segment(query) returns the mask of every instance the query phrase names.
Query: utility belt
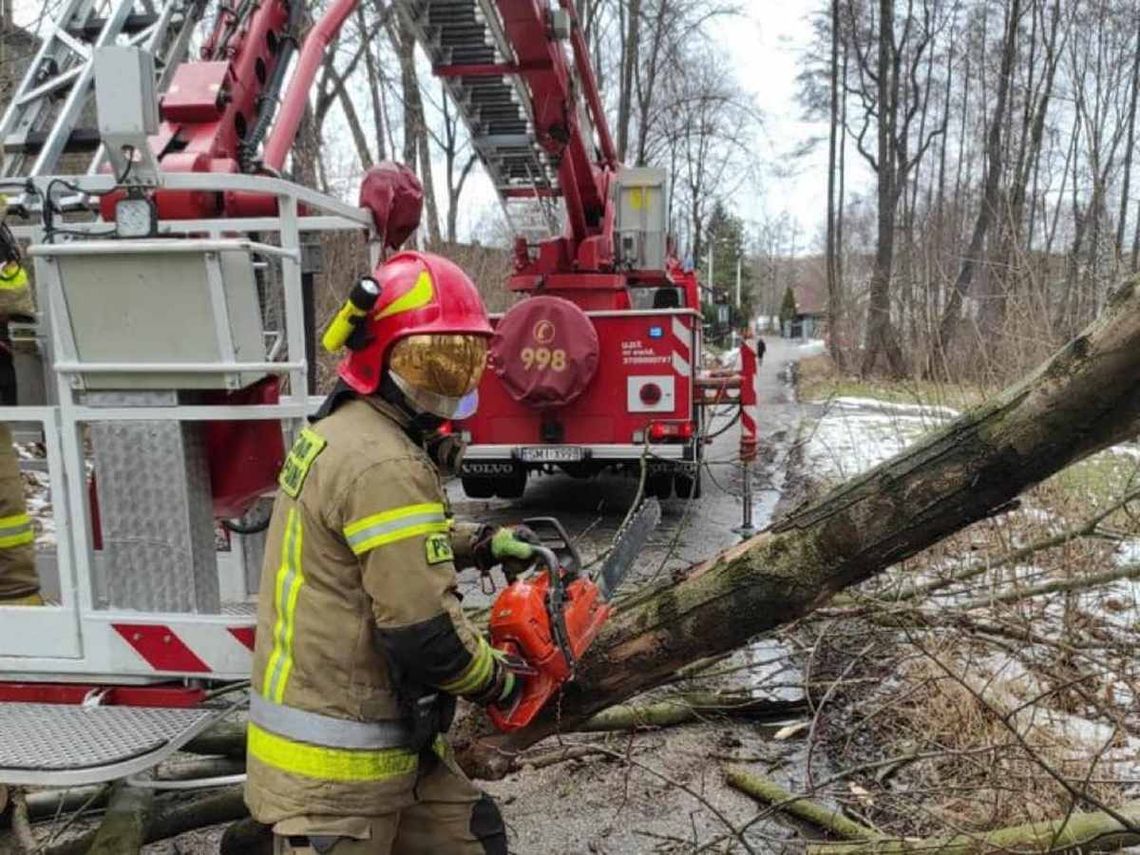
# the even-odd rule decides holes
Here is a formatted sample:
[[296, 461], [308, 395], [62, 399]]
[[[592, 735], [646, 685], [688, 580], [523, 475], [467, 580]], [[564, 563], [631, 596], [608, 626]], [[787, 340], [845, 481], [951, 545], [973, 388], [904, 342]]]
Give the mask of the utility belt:
[[437, 692], [423, 693], [401, 692], [402, 720], [363, 722], [338, 718], [275, 703], [258, 694], [252, 694], [250, 700], [249, 722], [261, 729], [286, 739], [336, 749], [363, 750], [406, 749], [409, 753], [417, 754], [432, 748], [437, 736], [449, 728], [455, 712], [454, 697]]

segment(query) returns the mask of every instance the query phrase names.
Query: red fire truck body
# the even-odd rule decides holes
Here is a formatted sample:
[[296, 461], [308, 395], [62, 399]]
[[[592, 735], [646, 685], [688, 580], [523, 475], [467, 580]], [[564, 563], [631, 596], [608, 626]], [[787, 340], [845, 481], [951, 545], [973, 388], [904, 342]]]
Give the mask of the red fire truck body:
[[[577, 397], [562, 407], [536, 407], [516, 399], [495, 371], [488, 371], [480, 387], [480, 408], [474, 417], [458, 425], [468, 436], [469, 444], [462, 469], [465, 493], [475, 498], [521, 496], [529, 472], [557, 470], [583, 478], [614, 467], [638, 471], [642, 457], [650, 453], [654, 475], [678, 474], [685, 479], [698, 458], [698, 412], [694, 402], [694, 367], [700, 347], [700, 314], [690, 308], [662, 310], [608, 310], [584, 312], [581, 318], [595, 329], [599, 346], [596, 372]], [[553, 371], [549, 364], [543, 370], [536, 363], [545, 327], [541, 322], [532, 326], [528, 334], [495, 346], [523, 372]], [[657, 477], [650, 483], [656, 493], [664, 492], [666, 477]], [[678, 484], [678, 493], [690, 489]], [[494, 321], [501, 327], [502, 315]]]

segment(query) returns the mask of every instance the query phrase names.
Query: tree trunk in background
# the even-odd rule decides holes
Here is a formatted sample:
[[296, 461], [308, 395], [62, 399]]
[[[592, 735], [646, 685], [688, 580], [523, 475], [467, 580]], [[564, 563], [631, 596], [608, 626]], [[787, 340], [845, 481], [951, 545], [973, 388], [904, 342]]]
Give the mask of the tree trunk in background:
[[641, 0], [627, 0], [627, 31], [624, 38], [622, 50], [622, 63], [617, 123], [617, 153], [619, 161], [624, 161], [628, 146], [632, 112], [634, 78], [638, 71], [638, 59], [640, 35]]
[[[373, 123], [378, 161], [384, 161], [388, 158], [384, 135], [384, 128], [383, 111], [381, 103], [381, 89], [382, 83], [376, 57], [371, 49], [366, 47], [364, 51], [364, 59], [366, 71], [366, 78], [369, 91], [370, 103], [373, 116]], [[362, 35], [370, 31], [366, 24], [363, 5], [357, 8], [357, 19], [359, 28]], [[386, 10], [379, 10], [378, 14], [386, 14]]]
[[865, 347], [861, 367], [862, 375], [872, 374], [881, 357], [886, 360], [888, 373], [900, 377], [904, 371], [902, 356], [890, 315], [890, 291], [893, 272], [897, 205], [900, 191], [896, 169], [895, 131], [898, 112], [899, 78], [895, 64], [893, 0], [880, 0], [877, 73], [877, 99], [878, 111], [877, 134], [877, 231], [875, 261], [870, 283]]
[[295, 180], [303, 186], [315, 188], [321, 187], [320, 175], [324, 172], [320, 165], [322, 156], [320, 133], [311, 107], [306, 107], [298, 128], [296, 142], [292, 151], [292, 163]]
[[[1140, 88], [1140, 48], [1134, 54], [1132, 65], [1130, 92], [1121, 196], [1118, 218], [1115, 244], [1117, 259], [1123, 259], [1124, 239], [1127, 216], [1128, 203], [1135, 137], [1135, 126], [1138, 92]], [[1140, 30], [1138, 30], [1137, 43], [1140, 47]]]
[[1104, 316], [1027, 378], [923, 439], [888, 462], [838, 487], [818, 501], [792, 512], [770, 529], [700, 565], [679, 582], [639, 592], [619, 606], [559, 700], [528, 727], [510, 734], [490, 734], [481, 713], [464, 718], [455, 733], [462, 763], [473, 776], [498, 777], [509, 771], [515, 754], [542, 738], [572, 727], [598, 711], [661, 684], [687, 664], [743, 646], [754, 637], [818, 608], [839, 590], [862, 581], [915, 554], [973, 522], [994, 514], [1021, 492], [1072, 463], [1135, 434], [1140, 417], [1140, 396], [1134, 379], [1140, 375], [1140, 280], [1133, 279], [1113, 297]]
[[1016, 49], [1017, 34], [1020, 15], [1020, 0], [1010, 0], [1007, 19], [995, 106], [989, 129], [986, 150], [987, 163], [981, 203], [970, 240], [956, 278], [940, 325], [937, 348], [938, 368], [942, 373], [946, 373], [948, 352], [958, 330], [963, 300], [969, 291], [977, 265], [983, 251], [986, 235], [996, 213], [1003, 167], [1002, 128], [1006, 120], [1006, 111]]
[[842, 333], [843, 323], [842, 313], [843, 309], [842, 288], [837, 269], [836, 214], [837, 147], [840, 133], [839, 114], [840, 91], [839, 84], [840, 0], [831, 0], [830, 120], [828, 161], [826, 241], [826, 266], [828, 297], [828, 340], [829, 352], [834, 364], [839, 370], [843, 369]]
[[404, 162], [416, 171], [424, 190], [424, 216], [429, 244], [438, 244], [440, 240], [440, 231], [431, 164], [430, 147], [418, 79], [415, 68], [415, 36], [406, 24], [401, 20], [389, 29], [389, 36], [397, 52], [401, 73], [404, 131], [403, 154]]

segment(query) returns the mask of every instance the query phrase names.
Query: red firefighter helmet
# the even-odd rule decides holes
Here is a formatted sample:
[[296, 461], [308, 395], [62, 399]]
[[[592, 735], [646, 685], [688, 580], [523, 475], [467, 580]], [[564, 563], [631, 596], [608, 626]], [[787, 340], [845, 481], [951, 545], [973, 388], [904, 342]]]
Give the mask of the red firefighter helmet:
[[419, 408], [446, 418], [460, 418], [474, 409], [473, 394], [485, 366], [487, 345], [492, 332], [486, 310], [474, 283], [457, 265], [438, 255], [407, 250], [393, 256], [377, 267], [373, 274], [381, 292], [362, 329], [363, 344], [348, 353], [338, 367], [339, 376], [359, 394], [375, 393], [386, 368], [402, 392]]

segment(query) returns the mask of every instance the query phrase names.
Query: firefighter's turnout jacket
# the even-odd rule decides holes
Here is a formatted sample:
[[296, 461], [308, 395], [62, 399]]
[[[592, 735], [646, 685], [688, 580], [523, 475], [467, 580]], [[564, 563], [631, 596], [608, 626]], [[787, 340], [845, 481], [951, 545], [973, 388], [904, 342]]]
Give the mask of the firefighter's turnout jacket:
[[[0, 604], [40, 604], [39, 585], [35, 567], [34, 530], [27, 513], [17, 454], [13, 445], [11, 432], [6, 424], [0, 423]], [[7, 332], [7, 319], [12, 316], [32, 314], [33, 310], [27, 274], [17, 263], [0, 268], [0, 405], [16, 405], [15, 377], [11, 347]]]
[[463, 616], [456, 590], [455, 567], [471, 565], [478, 527], [453, 523], [436, 468], [405, 432], [406, 422], [395, 408], [377, 399], [352, 399], [300, 433], [281, 472], [279, 493], [270, 525], [261, 585], [249, 731], [247, 801], [255, 819], [270, 824], [301, 817], [372, 817], [413, 805], [417, 768], [425, 760], [409, 747], [412, 735], [397, 692], [412, 683], [485, 702], [504, 674], [485, 639]]

